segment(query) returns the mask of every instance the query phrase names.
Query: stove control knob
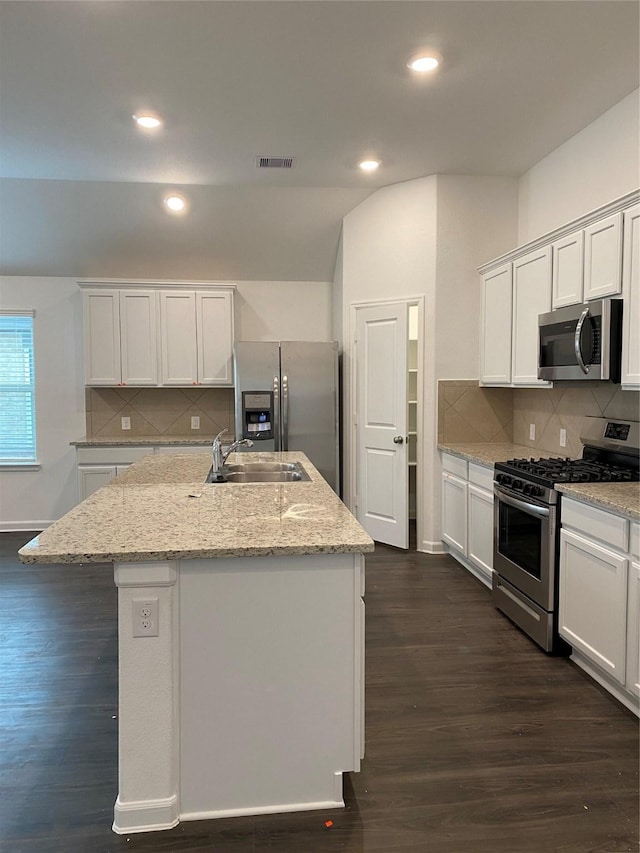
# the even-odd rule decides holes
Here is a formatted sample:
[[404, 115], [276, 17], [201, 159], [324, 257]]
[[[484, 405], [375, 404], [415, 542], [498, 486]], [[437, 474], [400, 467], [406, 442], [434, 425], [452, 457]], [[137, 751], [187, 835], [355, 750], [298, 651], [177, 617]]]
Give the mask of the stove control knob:
[[516, 490], [522, 490], [523, 486], [523, 482], [519, 479], [514, 479], [511, 484], [511, 487]]

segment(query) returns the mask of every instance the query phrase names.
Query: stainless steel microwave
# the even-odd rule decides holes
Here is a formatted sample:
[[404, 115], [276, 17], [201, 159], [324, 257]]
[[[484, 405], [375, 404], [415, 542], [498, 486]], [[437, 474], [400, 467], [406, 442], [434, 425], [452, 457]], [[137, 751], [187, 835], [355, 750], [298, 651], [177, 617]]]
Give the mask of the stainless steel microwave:
[[545, 380], [608, 380], [620, 383], [621, 372], [622, 299], [603, 299], [579, 305], [565, 307], [540, 315], [538, 319], [539, 337], [538, 378]]

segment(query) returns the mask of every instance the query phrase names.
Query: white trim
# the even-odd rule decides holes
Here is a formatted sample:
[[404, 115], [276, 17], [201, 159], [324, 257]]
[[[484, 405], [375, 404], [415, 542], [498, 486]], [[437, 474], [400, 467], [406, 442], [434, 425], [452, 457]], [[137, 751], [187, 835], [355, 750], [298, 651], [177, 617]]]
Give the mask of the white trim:
[[449, 549], [440, 541], [423, 540], [420, 544], [420, 547], [416, 549], [422, 553], [434, 555], [440, 555], [449, 553]]
[[305, 803], [290, 803], [267, 806], [259, 806], [243, 808], [184, 813], [180, 815], [180, 820], [185, 821], [217, 819], [221, 818], [271, 814], [339, 808], [345, 808], [344, 800], [337, 801], [321, 801]]
[[26, 521], [0, 522], [0, 532], [32, 532], [36, 534], [40, 533], [55, 522], [55, 520], [39, 521], [28, 520]]
[[37, 471], [42, 467], [40, 462], [37, 460], [32, 461], [17, 462], [5, 461], [0, 461], [0, 471]]
[[116, 834], [124, 834], [172, 829], [179, 824], [180, 818], [178, 810], [178, 796], [175, 794], [168, 798], [155, 800], [123, 802], [118, 795], [114, 808], [114, 818], [112, 829]]
[[416, 522], [417, 538], [419, 542], [423, 530], [424, 483], [424, 462], [423, 458], [424, 436], [424, 394], [425, 372], [424, 366], [425, 350], [425, 294], [411, 296], [401, 295], [395, 297], [353, 302], [349, 304], [349, 324], [347, 340], [350, 358], [349, 382], [347, 394], [347, 402], [344, 423], [348, 425], [346, 441], [349, 452], [349, 468], [344, 472], [346, 481], [343, 485], [343, 491], [348, 498], [347, 506], [353, 515], [357, 517], [357, 509], [355, 504], [357, 451], [356, 430], [354, 423], [354, 416], [356, 412], [357, 364], [355, 338], [357, 327], [357, 310], [389, 304], [404, 303], [409, 307], [415, 304], [418, 308], [417, 381], [416, 442]]
[[222, 281], [218, 282], [211, 281], [183, 280], [116, 279], [76, 279], [79, 288], [90, 288], [94, 289], [103, 288], [113, 289], [115, 286], [119, 289], [136, 288], [161, 290], [166, 289], [186, 289], [235, 291], [237, 287], [236, 283]]
[[133, 563], [119, 562], [115, 564], [114, 571], [115, 585], [120, 588], [154, 587], [175, 586], [177, 577], [177, 562], [159, 561], [157, 562], [137, 562]]
[[35, 309], [31, 308], [27, 309], [17, 309], [15, 308], [11, 309], [1, 308], [0, 313], [2, 315], [7, 315], [28, 316], [35, 317], [36, 313]]
[[572, 232], [583, 228], [602, 218], [620, 211], [637, 203], [640, 198], [640, 190], [636, 189], [595, 209], [584, 215], [565, 224], [482, 265], [477, 268], [478, 272], [482, 274], [490, 270], [495, 266], [512, 261], [527, 253], [538, 249], [566, 236]]
[[574, 649], [570, 657], [571, 661], [583, 670], [598, 683], [618, 701], [637, 716], [640, 716], [640, 708], [638, 698], [628, 692], [618, 684], [615, 684], [609, 679], [589, 661]]

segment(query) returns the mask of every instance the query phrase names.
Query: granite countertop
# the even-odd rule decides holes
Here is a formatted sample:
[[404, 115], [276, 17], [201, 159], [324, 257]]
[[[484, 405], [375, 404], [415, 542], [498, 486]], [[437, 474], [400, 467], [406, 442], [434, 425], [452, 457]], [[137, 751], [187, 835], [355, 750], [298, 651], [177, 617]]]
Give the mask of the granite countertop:
[[469, 461], [491, 466], [496, 463], [516, 458], [529, 457], [535, 454], [536, 450], [530, 447], [505, 442], [507, 443], [482, 443], [438, 444], [438, 449]]
[[[556, 485], [557, 490], [574, 498], [606, 510], [624, 515], [635, 520], [640, 520], [640, 484], [636, 483], [598, 483]], [[476, 463], [489, 465], [515, 458], [526, 458], [540, 455], [540, 451], [530, 447], [511, 443], [439, 444], [437, 449]]]
[[565, 484], [557, 485], [556, 489], [567, 496], [609, 511], [624, 515], [635, 521], [640, 521], [640, 483], [600, 483]]
[[[210, 453], [182, 455], [149, 455], [130, 466], [125, 472], [100, 489], [19, 550], [22, 563], [66, 564], [156, 561], [184, 559], [371, 552], [375, 548], [371, 539], [303, 453], [251, 453], [251, 461], [276, 460], [301, 462], [312, 480], [292, 483], [225, 484], [204, 484], [211, 462]], [[229, 462], [247, 461], [247, 454], [231, 454]]]
[[[201, 446], [205, 447], [211, 445], [214, 437], [198, 436], [163, 436], [100, 437], [84, 438], [70, 442], [70, 446], [81, 447], [104, 447], [169, 445], [182, 446]], [[231, 444], [232, 438], [227, 437], [227, 441]]]

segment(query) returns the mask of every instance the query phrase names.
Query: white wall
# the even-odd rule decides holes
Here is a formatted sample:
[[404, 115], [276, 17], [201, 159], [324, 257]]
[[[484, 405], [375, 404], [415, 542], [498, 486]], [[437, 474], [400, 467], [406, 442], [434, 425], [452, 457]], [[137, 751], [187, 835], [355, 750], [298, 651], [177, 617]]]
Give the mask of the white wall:
[[80, 292], [75, 281], [67, 278], [39, 278], [8, 277], [0, 279], [0, 308], [35, 308], [34, 335], [36, 402], [37, 453], [42, 468], [31, 471], [0, 471], [0, 529], [39, 530], [66, 512], [77, 500], [77, 480], [75, 470], [75, 450], [68, 443], [84, 434], [85, 427]]
[[640, 159], [639, 116], [640, 90], [636, 90], [554, 151], [520, 177], [519, 185], [518, 245], [525, 243], [610, 201], [640, 187]]
[[[437, 379], [453, 375], [478, 376], [478, 323], [481, 293], [475, 267], [512, 247], [516, 234], [517, 182], [508, 178], [452, 176], [432, 176], [384, 188], [373, 194], [345, 217], [343, 224], [343, 263], [342, 267], [345, 379], [350, 380], [352, 349], [349, 325], [352, 302], [425, 296], [424, 335], [422, 450], [422, 504], [419, 510], [419, 548], [428, 552], [440, 549], [440, 481], [437, 451]], [[354, 488], [350, 468], [354, 451], [350, 407], [350, 381], [345, 381], [345, 501], [351, 502]]]
[[[0, 529], [39, 530], [60, 517], [78, 502], [75, 449], [69, 446], [70, 441], [81, 438], [85, 432], [82, 320], [81, 294], [75, 279], [47, 277], [0, 277], [0, 308], [34, 308], [36, 312], [34, 345], [35, 351], [37, 446], [41, 469], [32, 471], [0, 471]], [[236, 305], [236, 337], [247, 340], [332, 340], [331, 282], [238, 282]]]

